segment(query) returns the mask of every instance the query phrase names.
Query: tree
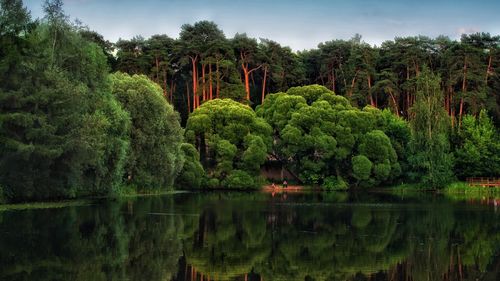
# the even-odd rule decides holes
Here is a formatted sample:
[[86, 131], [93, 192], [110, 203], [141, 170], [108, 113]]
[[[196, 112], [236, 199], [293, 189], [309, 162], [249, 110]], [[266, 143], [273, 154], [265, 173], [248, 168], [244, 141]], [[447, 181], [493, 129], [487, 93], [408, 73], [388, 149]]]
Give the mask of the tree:
[[203, 61], [207, 52], [220, 42], [225, 40], [225, 36], [215, 23], [208, 21], [201, 21], [192, 25], [186, 24], [181, 27], [180, 40], [186, 56], [190, 61], [192, 68], [192, 79], [193, 101], [193, 110], [200, 106], [200, 94], [206, 94], [205, 63], [202, 63], [202, 88], [200, 93], [198, 88], [200, 76], [198, 70], [198, 65], [200, 61]]
[[266, 159], [271, 140], [270, 136], [271, 128], [263, 119], [257, 117], [255, 113], [249, 106], [227, 99], [215, 99], [206, 102], [191, 114], [186, 124], [186, 139], [197, 148], [200, 153], [201, 162], [206, 170], [210, 185], [218, 185], [223, 187], [244, 189], [258, 187], [260, 167]]
[[459, 178], [474, 177], [493, 177], [500, 174], [500, 144], [498, 132], [494, 126], [492, 121], [488, 116], [486, 110], [482, 110], [477, 118], [472, 115], [464, 115], [462, 126], [458, 133], [458, 141], [455, 151], [455, 169], [456, 173]]
[[[0, 147], [2, 157], [0, 161], [0, 184], [4, 186], [7, 196], [12, 200], [32, 200], [50, 198], [70, 198], [83, 195], [107, 195], [116, 191], [121, 183], [124, 161], [128, 146], [127, 132], [130, 123], [128, 114], [124, 112], [110, 93], [107, 75], [106, 58], [98, 46], [84, 39], [73, 26], [68, 23], [60, 1], [48, 1], [45, 6], [47, 14], [46, 18], [34, 29], [25, 28], [23, 33], [11, 28], [12, 33], [2, 34], [2, 42], [7, 35], [13, 42], [20, 41], [18, 51], [5, 54], [16, 60], [16, 64], [8, 64], [10, 82], [0, 85], [0, 136], [2, 140]], [[9, 22], [20, 17], [10, 17], [9, 6], [18, 9], [19, 5], [3, 6], [6, 2], [2, 2], [2, 22]], [[18, 26], [30, 26], [29, 18], [25, 18]]]
[[243, 72], [243, 78], [245, 87], [246, 97], [247, 100], [250, 101], [250, 75], [255, 71], [259, 69], [264, 65], [260, 63], [260, 51], [256, 40], [248, 37], [246, 34], [239, 34], [237, 33], [232, 40], [232, 42], [235, 54]]
[[450, 152], [449, 135], [449, 124], [448, 117], [443, 107], [442, 94], [440, 87], [440, 77], [424, 67], [417, 80], [417, 94], [415, 102], [411, 109], [411, 112], [413, 116], [410, 120], [410, 124], [412, 135], [410, 146], [413, 155], [409, 159], [416, 177], [421, 177], [422, 184], [429, 188], [441, 188], [451, 180], [452, 176], [452, 156]]
[[[357, 184], [361, 178], [366, 181], [362, 185], [371, 186], [384, 182], [389, 182], [399, 176], [401, 169], [397, 161], [397, 154], [392, 145], [391, 139], [380, 130], [393, 124], [393, 120], [383, 118], [381, 111], [369, 107], [362, 110], [352, 107], [347, 99], [336, 95], [325, 87], [318, 85], [312, 85], [301, 87], [292, 87], [285, 93], [270, 94], [266, 97], [265, 102], [256, 109], [257, 114], [265, 119], [273, 128], [273, 156], [280, 161], [303, 181], [310, 184], [316, 184], [329, 186], [336, 182], [340, 188], [343, 182]], [[369, 170], [366, 177], [358, 177], [360, 173], [352, 172], [353, 167], [352, 158], [361, 155], [374, 164], [373, 172]]]
[[184, 158], [184, 162], [180, 173], [175, 182], [176, 187], [182, 189], [198, 189], [200, 188], [205, 177], [205, 172], [200, 162], [200, 157], [198, 152], [195, 147], [191, 144], [187, 143], [183, 143], [181, 147], [183, 154]]
[[172, 54], [174, 46], [174, 40], [166, 35], [154, 35], [146, 41], [144, 51], [146, 55], [150, 60], [150, 68], [149, 75], [150, 79], [154, 81], [162, 87], [164, 96], [171, 101], [172, 100], [172, 96], [168, 94], [168, 78], [170, 70], [170, 66], [172, 58]]
[[183, 131], [180, 125], [178, 113], [174, 111], [173, 107], [164, 99], [161, 87], [153, 82], [143, 75], [130, 75], [122, 73], [116, 73], [109, 76], [112, 83], [112, 93], [130, 115], [132, 122], [130, 134], [130, 152], [127, 160], [126, 175], [129, 182], [139, 188], [159, 189], [172, 187], [175, 179], [182, 168], [183, 160], [181, 149], [181, 145], [183, 141]]

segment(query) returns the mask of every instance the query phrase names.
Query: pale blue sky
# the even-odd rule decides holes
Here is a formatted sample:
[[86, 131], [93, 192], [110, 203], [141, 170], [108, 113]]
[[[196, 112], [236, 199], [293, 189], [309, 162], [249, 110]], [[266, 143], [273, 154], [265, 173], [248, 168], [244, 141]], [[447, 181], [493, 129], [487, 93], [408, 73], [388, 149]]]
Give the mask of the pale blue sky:
[[[354, 0], [348, 1], [308, 0], [234, 0], [230, 1], [220, 0], [94, 0], [65, 0], [65, 11], [73, 19], [77, 18], [109, 40], [115, 42], [120, 38], [128, 39], [136, 35], [148, 37], [154, 34], [166, 34], [177, 39], [182, 24], [195, 22], [201, 20], [210, 20], [216, 22], [229, 38], [237, 32], [245, 32], [251, 37], [272, 39], [297, 50], [315, 48], [318, 43], [334, 39], [347, 39], [358, 33], [362, 35], [364, 41], [378, 45], [383, 41], [392, 39], [397, 36], [425, 35], [429, 36], [446, 35], [454, 39], [460, 38], [460, 34], [480, 31], [500, 35], [500, 0], [478, 0], [474, 1], [450, 0]], [[42, 16], [42, 0], [25, 0], [24, 2], [35, 18]]]

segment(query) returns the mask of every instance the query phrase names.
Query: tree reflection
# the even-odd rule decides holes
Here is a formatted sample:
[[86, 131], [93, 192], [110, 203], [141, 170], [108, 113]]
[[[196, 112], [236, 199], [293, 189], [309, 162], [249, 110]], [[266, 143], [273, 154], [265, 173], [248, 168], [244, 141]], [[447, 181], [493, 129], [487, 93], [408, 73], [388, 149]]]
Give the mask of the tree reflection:
[[98, 202], [92, 206], [72, 207], [55, 209], [0, 212], [0, 280], [256, 280], [499, 280], [500, 268], [500, 214], [487, 206], [470, 206], [434, 198], [419, 199], [401, 202], [397, 198], [340, 193], [279, 195], [274, 196], [258, 193], [193, 193], [172, 196], [140, 198], [121, 202]]

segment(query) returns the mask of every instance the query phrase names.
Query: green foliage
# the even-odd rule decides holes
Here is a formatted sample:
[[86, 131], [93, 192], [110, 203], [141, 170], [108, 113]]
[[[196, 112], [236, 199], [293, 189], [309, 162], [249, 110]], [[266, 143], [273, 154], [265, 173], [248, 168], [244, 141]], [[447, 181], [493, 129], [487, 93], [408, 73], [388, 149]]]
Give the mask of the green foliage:
[[[64, 198], [96, 194], [103, 195], [110, 194], [119, 187], [128, 145], [127, 131], [130, 123], [128, 114], [124, 112], [110, 93], [107, 75], [106, 58], [99, 47], [81, 37], [77, 30], [68, 23], [58, 1], [46, 2], [47, 16], [41, 23], [35, 26], [28, 17], [12, 16], [9, 5], [12, 1], [2, 2], [2, 7], [1, 22], [9, 22], [7, 32], [0, 35], [2, 42], [10, 42], [10, 48], [0, 53], [2, 64], [2, 81], [10, 81], [0, 86], [0, 150], [2, 157], [0, 161], [0, 182], [11, 200], [27, 200], [51, 198]], [[13, 22], [14, 19], [22, 22]]]
[[234, 170], [223, 180], [222, 185], [227, 188], [232, 189], [238, 189], [242, 190], [247, 189], [256, 189], [260, 187], [258, 184], [259, 182], [255, 177], [248, 173], [242, 170]]
[[183, 159], [181, 151], [181, 145], [183, 141], [183, 131], [180, 125], [178, 113], [173, 108], [163, 97], [161, 88], [143, 75], [130, 76], [123, 73], [117, 73], [110, 75], [112, 84], [112, 91], [114, 95], [130, 115], [132, 122], [130, 133], [130, 143], [131, 147], [127, 161], [126, 172], [129, 182], [141, 188], [167, 188], [172, 186], [175, 179], [182, 167]]
[[[264, 103], [256, 109], [257, 115], [264, 117], [274, 129], [273, 154], [293, 171], [297, 173], [304, 182], [310, 184], [317, 184], [330, 188], [344, 189], [347, 183], [357, 183], [361, 178], [354, 176], [359, 174], [350, 172], [352, 168], [351, 159], [360, 153], [374, 165], [373, 173], [370, 168], [362, 177], [365, 185], [371, 186], [394, 180], [400, 176], [401, 168], [398, 162], [398, 155], [393, 146], [393, 142], [401, 147], [406, 145], [405, 122], [395, 117], [389, 112], [384, 112], [370, 107], [360, 110], [352, 107], [347, 99], [336, 95], [325, 87], [317, 85], [291, 88], [287, 92], [268, 95]], [[391, 127], [392, 140], [382, 130]]]
[[[225, 187], [236, 188], [255, 187], [256, 178], [259, 174], [261, 166], [266, 159], [268, 148], [271, 142], [271, 128], [265, 121], [258, 117], [250, 107], [228, 99], [216, 99], [203, 104], [191, 114], [186, 127], [186, 139], [198, 148], [202, 162], [207, 172], [209, 178], [217, 178]], [[249, 184], [246, 187], [242, 184]]]
[[412, 136], [410, 144], [412, 155], [409, 160], [412, 166], [412, 171], [416, 177], [420, 177], [423, 184], [428, 188], [441, 188], [451, 181], [452, 177], [452, 156], [450, 152], [449, 135], [449, 119], [445, 111], [442, 106], [442, 94], [440, 90], [440, 77], [432, 73], [425, 67], [417, 80], [417, 98], [411, 110], [413, 115], [410, 121]]
[[200, 188], [205, 177], [205, 172], [200, 162], [199, 154], [195, 147], [191, 144], [187, 143], [182, 143], [181, 148], [183, 155], [184, 161], [182, 169], [179, 175], [176, 179], [175, 184], [177, 188], [184, 189], [198, 189]]
[[5, 204], [7, 201], [7, 199], [4, 192], [4, 188], [0, 185], [0, 204]]
[[327, 176], [323, 181], [322, 187], [328, 190], [347, 190], [349, 187], [348, 183], [341, 177], [339, 177]]
[[353, 156], [351, 163], [352, 162], [352, 169], [353, 177], [355, 178], [359, 181], [368, 180], [370, 176], [373, 164], [366, 156], [363, 155]]
[[462, 125], [458, 132], [458, 138], [455, 150], [455, 169], [457, 176], [461, 178], [472, 177], [494, 177], [500, 175], [500, 137], [497, 130], [494, 126], [492, 121], [488, 116], [486, 111], [482, 110], [477, 118], [471, 115], [466, 115], [462, 121]]

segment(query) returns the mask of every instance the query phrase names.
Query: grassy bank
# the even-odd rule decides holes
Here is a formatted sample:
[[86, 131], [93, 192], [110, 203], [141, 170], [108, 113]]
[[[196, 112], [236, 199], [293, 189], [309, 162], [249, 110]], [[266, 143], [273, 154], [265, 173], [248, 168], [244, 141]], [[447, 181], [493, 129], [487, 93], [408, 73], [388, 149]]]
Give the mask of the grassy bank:
[[496, 198], [496, 199], [500, 198], [500, 187], [480, 187], [476, 186], [472, 187], [467, 184], [468, 183], [462, 182], [455, 182], [450, 184], [443, 189], [439, 191], [441, 193], [451, 198], [456, 199], [475, 199], [492, 198]]
[[479, 187], [475, 186], [473, 187], [469, 186], [466, 182], [457, 181], [449, 184], [442, 189], [436, 190], [428, 189], [418, 184], [403, 184], [396, 186], [381, 189], [399, 195], [409, 194], [423, 192], [430, 192], [430, 191], [445, 195], [447, 197], [454, 199], [471, 199], [494, 198], [500, 198], [500, 187]]
[[120, 193], [112, 196], [92, 197], [83, 199], [79, 199], [58, 201], [30, 202], [14, 203], [0, 204], [0, 211], [16, 210], [39, 209], [61, 208], [75, 206], [80, 206], [89, 205], [96, 200], [103, 199], [118, 199], [116, 200], [135, 198], [139, 197], [154, 196], [168, 195], [186, 192], [187, 191], [171, 190], [149, 190], [137, 191], [132, 188], [126, 187], [120, 191]]
[[39, 209], [60, 208], [75, 206], [82, 206], [91, 204], [91, 200], [69, 200], [71, 201], [48, 202], [34, 202], [26, 203], [4, 204], [0, 204], [0, 212], [4, 211], [15, 210]]

